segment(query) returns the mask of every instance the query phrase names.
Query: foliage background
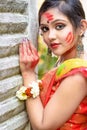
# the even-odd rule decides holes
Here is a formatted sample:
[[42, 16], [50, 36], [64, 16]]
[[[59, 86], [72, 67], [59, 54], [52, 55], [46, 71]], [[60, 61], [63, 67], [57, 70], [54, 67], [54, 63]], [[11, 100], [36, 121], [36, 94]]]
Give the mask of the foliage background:
[[53, 55], [48, 54], [48, 49], [46, 45], [43, 41], [41, 36], [39, 34], [38, 39], [38, 50], [40, 58], [38, 66], [38, 78], [41, 79], [43, 75], [49, 71], [49, 70], [53, 68], [57, 60], [57, 57]]

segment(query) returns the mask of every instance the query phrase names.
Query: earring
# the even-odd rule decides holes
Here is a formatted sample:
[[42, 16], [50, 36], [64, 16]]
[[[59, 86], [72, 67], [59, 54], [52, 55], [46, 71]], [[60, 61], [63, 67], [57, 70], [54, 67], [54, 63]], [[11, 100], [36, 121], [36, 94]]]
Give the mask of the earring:
[[77, 46], [77, 57], [81, 57], [83, 55], [84, 51], [84, 46], [82, 42], [82, 37], [80, 37], [79, 40], [79, 42]]

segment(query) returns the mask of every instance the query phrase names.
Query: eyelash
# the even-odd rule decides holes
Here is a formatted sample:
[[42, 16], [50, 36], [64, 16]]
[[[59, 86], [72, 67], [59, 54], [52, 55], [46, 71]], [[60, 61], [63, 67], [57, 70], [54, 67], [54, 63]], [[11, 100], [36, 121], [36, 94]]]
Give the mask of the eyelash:
[[[57, 24], [55, 28], [57, 30], [62, 30], [65, 26], [65, 24]], [[44, 26], [42, 27], [41, 28], [42, 33], [46, 33], [49, 29], [50, 28]]]
[[63, 24], [57, 24], [56, 27], [57, 30], [61, 30], [66, 26]]
[[50, 29], [47, 27], [41, 27], [41, 31], [44, 33], [48, 31]]

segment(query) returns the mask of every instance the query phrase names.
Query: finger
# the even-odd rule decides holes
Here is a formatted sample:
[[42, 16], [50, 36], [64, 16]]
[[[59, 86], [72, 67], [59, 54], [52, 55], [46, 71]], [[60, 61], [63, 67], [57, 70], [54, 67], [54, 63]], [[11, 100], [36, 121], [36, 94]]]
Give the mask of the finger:
[[34, 57], [38, 56], [38, 53], [36, 49], [32, 43], [30, 42], [29, 41], [29, 45], [32, 53]]
[[19, 58], [20, 62], [25, 63], [27, 59], [26, 60], [27, 56], [27, 47], [26, 46], [27, 40], [25, 39], [24, 38], [22, 42], [19, 46], [19, 53], [20, 57]]
[[34, 47], [33, 49], [31, 45], [30, 46], [30, 41], [28, 40], [27, 48], [28, 56], [32, 58], [33, 61], [34, 59], [34, 55], [33, 51]]
[[29, 45], [29, 40], [27, 38], [23, 40], [25, 41], [23, 42], [24, 46], [24, 53], [28, 56], [32, 55], [32, 50], [30, 46]]
[[24, 38], [21, 43], [22, 48], [22, 52], [24, 55], [24, 47], [25, 49], [24, 45], [26, 44], [26, 38]]
[[31, 66], [29, 67], [34, 68], [38, 62], [39, 58], [38, 59], [38, 54], [36, 48], [31, 44], [29, 40], [27, 40], [26, 43], [26, 49], [27, 53], [26, 57], [25, 62], [31, 64]]
[[29, 45], [29, 41], [27, 41], [27, 46], [26, 44], [27, 48], [27, 53], [29, 56], [33, 54], [32, 53], [31, 49]]
[[24, 56], [27, 56], [27, 39], [24, 39], [23, 42], [23, 50]]
[[29, 40], [27, 38], [26, 45], [26, 49], [27, 53], [26, 58], [27, 62], [32, 63], [33, 61], [33, 56], [32, 51], [29, 45]]
[[32, 64], [37, 64], [39, 60], [39, 56], [37, 50], [31, 42], [30, 41], [30, 46], [32, 49], [33, 57], [33, 61], [34, 63]]
[[26, 39], [26, 45], [25, 43], [26, 47], [26, 53], [25, 51], [26, 55], [26, 62], [31, 63], [32, 63], [34, 59], [33, 58], [32, 50], [30, 46], [29, 41], [30, 40]]
[[21, 61], [23, 57], [23, 45], [24, 44], [20, 43], [19, 48], [19, 60]]
[[36, 48], [30, 43], [29, 47], [30, 46], [32, 50], [31, 54], [32, 52], [32, 61], [33, 59], [31, 66], [31, 68], [34, 68], [37, 64], [39, 60], [39, 58]]

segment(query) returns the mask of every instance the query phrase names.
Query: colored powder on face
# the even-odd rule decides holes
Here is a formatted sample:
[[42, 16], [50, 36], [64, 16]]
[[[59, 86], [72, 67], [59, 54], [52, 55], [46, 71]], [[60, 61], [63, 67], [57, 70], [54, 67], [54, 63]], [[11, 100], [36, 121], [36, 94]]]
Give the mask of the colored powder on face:
[[69, 44], [71, 44], [73, 42], [74, 38], [73, 34], [70, 32], [69, 32], [67, 36], [65, 41]]
[[48, 22], [53, 20], [53, 15], [49, 13], [45, 13], [44, 15], [47, 19], [47, 23]]

